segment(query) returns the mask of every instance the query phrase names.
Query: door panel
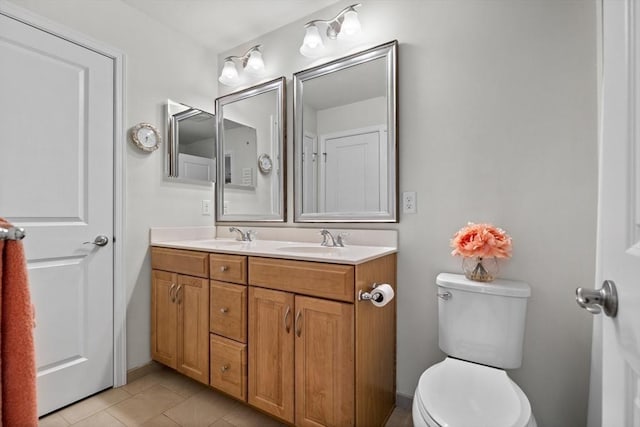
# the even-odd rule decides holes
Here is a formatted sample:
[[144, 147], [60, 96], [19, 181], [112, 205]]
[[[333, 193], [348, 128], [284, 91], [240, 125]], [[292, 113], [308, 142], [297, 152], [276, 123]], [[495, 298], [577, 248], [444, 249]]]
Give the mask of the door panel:
[[209, 384], [209, 279], [200, 278], [178, 275], [178, 288], [176, 292], [176, 301], [178, 308], [178, 370], [183, 373], [205, 384]]
[[320, 178], [321, 212], [368, 212], [381, 210], [387, 203], [387, 148], [386, 133], [383, 126], [353, 130], [331, 135], [324, 135], [321, 142], [323, 159], [320, 164]]
[[248, 376], [249, 388], [248, 399], [249, 403], [267, 412], [277, 416], [291, 423], [294, 423], [294, 347], [293, 332], [294, 296], [290, 293], [253, 287], [249, 287], [249, 372]]
[[296, 426], [352, 426], [354, 422], [354, 309], [352, 304], [348, 304], [308, 297], [295, 296], [296, 313], [295, 364], [296, 396]]
[[152, 270], [152, 284], [151, 305], [152, 309], [151, 330], [151, 352], [152, 359], [164, 364], [175, 369], [177, 368], [177, 305], [174, 300], [174, 293], [178, 285], [177, 280], [177, 274], [156, 270]]
[[[111, 386], [113, 382], [113, 214], [114, 68], [112, 59], [16, 20], [0, 14], [0, 116], [2, 120], [2, 154], [7, 160], [0, 169], [0, 215], [28, 231], [24, 242], [37, 324], [35, 341], [38, 376], [38, 414], [43, 414]], [[92, 242], [97, 235], [106, 235], [110, 241], [104, 248], [82, 242]]]
[[640, 65], [640, 3], [636, 0], [605, 0], [603, 6], [603, 90], [598, 233], [596, 286], [599, 287], [604, 280], [614, 280], [618, 292], [619, 304], [616, 318], [599, 315], [597, 322], [602, 322], [602, 344], [601, 389], [602, 420], [589, 420], [592, 425], [613, 426], [640, 426], [640, 288], [637, 283], [640, 272], [640, 135], [637, 131], [639, 123], [640, 91], [638, 72]]

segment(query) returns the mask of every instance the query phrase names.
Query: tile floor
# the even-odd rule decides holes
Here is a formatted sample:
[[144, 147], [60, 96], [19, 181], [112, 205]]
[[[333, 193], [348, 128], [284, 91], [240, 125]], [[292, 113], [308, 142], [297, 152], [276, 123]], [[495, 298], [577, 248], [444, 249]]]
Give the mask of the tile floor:
[[[132, 426], [167, 427], [261, 427], [282, 426], [283, 424], [230, 398], [167, 368], [161, 368], [117, 389], [110, 389], [41, 418], [39, 423], [39, 427], [128, 427]], [[412, 427], [411, 414], [410, 410], [396, 407], [386, 426], [391, 427]]]

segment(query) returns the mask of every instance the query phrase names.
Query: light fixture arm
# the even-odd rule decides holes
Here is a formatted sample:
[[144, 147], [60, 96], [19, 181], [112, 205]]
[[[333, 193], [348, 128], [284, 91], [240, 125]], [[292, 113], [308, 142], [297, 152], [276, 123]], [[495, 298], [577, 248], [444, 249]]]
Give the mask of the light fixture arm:
[[260, 52], [260, 50], [262, 46], [261, 44], [253, 46], [249, 49], [241, 56], [229, 56], [225, 58], [223, 62], [232, 61], [236, 60], [242, 63], [243, 68], [246, 68], [247, 63], [249, 58], [254, 51], [256, 51]]
[[336, 39], [341, 30], [344, 19], [345, 14], [350, 11], [355, 11], [356, 8], [362, 6], [361, 2], [353, 5], [348, 6], [339, 12], [334, 18], [327, 20], [318, 19], [310, 21], [305, 24], [305, 28], [308, 28], [310, 26], [320, 24], [326, 24], [327, 26], [326, 34], [329, 39]]

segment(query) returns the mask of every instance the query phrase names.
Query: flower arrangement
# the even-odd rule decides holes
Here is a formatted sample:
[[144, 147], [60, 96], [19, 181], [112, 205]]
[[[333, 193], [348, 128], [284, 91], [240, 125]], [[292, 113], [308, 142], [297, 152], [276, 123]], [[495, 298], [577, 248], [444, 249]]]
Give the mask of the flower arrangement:
[[451, 241], [451, 245], [454, 249], [451, 254], [467, 257], [486, 257], [507, 258], [511, 257], [512, 245], [512, 239], [505, 231], [490, 224], [475, 224], [470, 222], [456, 233]]
[[[497, 258], [510, 258], [512, 250], [512, 238], [503, 230], [490, 224], [482, 224], [468, 223], [465, 227], [461, 228], [452, 238], [450, 244], [453, 247], [452, 256], [463, 256], [463, 269], [468, 279], [485, 282], [493, 280], [497, 271]], [[492, 260], [490, 265], [488, 260]]]

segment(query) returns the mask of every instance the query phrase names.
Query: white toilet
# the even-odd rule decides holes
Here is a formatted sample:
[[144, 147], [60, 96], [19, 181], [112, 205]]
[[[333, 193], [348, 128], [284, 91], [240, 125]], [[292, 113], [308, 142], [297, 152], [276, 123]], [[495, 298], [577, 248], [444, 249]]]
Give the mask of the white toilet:
[[440, 273], [436, 281], [438, 286], [439, 346], [449, 357], [427, 369], [421, 376], [413, 400], [413, 422], [415, 427], [537, 427], [528, 399], [521, 389], [508, 377], [504, 369], [513, 369], [521, 366], [527, 300], [531, 293], [529, 285], [523, 282], [499, 279], [488, 283], [471, 281], [458, 274]]

